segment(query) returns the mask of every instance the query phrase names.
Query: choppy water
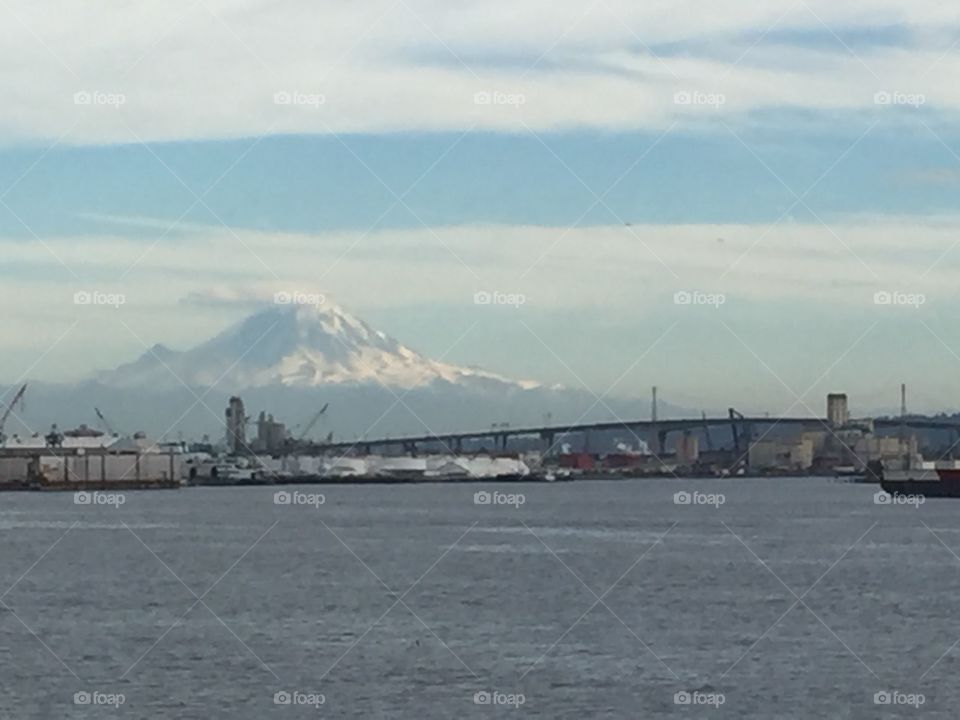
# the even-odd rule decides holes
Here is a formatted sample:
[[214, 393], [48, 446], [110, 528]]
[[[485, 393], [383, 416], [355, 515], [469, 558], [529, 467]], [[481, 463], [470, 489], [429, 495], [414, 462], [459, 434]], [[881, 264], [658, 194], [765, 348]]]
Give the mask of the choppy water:
[[[352, 718], [596, 718], [687, 717], [798, 718], [956, 717], [960, 699], [960, 557], [960, 500], [931, 500], [919, 508], [873, 504], [874, 487], [812, 479], [683, 482], [664, 480], [490, 486], [440, 485], [298, 488], [326, 495], [324, 505], [276, 505], [268, 487], [127, 493], [123, 506], [76, 506], [69, 494], [0, 494], [0, 679], [0, 718], [210, 718], [315, 717]], [[682, 488], [723, 494], [723, 506], [676, 505], [673, 493]], [[525, 495], [523, 506], [475, 505], [473, 493], [483, 489]], [[93, 703], [124, 696], [120, 707], [74, 704], [77, 692], [97, 693]], [[879, 691], [899, 691], [893, 702], [924, 700], [920, 707], [874, 704]], [[520, 707], [475, 704], [476, 692], [499, 693], [493, 703], [524, 700]], [[677, 692], [699, 693], [691, 701], [724, 701], [719, 707], [676, 704]], [[323, 705], [275, 705], [276, 692], [292, 692], [293, 702]]]

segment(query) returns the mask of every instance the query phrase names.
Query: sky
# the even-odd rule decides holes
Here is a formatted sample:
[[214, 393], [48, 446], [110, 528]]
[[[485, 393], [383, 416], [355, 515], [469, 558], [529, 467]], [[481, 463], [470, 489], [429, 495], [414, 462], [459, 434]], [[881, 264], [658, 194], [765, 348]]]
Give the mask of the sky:
[[[6, 311], [0, 342], [0, 381], [70, 381], [131, 360], [155, 343], [187, 349], [249, 313], [252, 302], [281, 290], [323, 294], [422, 353], [512, 376], [628, 397], [646, 396], [652, 384], [678, 406], [820, 414], [826, 391], [848, 391], [853, 412], [897, 408], [901, 381], [909, 384], [911, 408], [933, 412], [960, 408], [960, 324], [956, 320], [960, 178], [960, 25], [947, 4], [925, 0], [713, 2], [379, 0], [361, 3], [251, 0], [115, 3], [7, 0], [0, 9], [0, 299]], [[123, 305], [75, 303], [76, 292], [123, 299]], [[478, 291], [513, 302], [476, 304]]]

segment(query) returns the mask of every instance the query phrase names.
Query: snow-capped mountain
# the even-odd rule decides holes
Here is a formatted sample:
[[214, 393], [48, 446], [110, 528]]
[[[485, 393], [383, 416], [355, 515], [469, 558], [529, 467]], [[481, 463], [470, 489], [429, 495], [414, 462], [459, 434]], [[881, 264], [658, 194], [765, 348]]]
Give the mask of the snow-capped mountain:
[[[590, 391], [511, 380], [486, 371], [435, 361], [405, 346], [336, 306], [270, 305], [190, 350], [176, 351], [158, 344], [134, 361], [75, 384], [31, 383], [29, 408], [8, 422], [7, 432], [31, 433], [56, 423], [61, 427], [101, 423], [96, 408], [121, 432], [144, 431], [157, 440], [179, 436], [223, 438], [224, 410], [231, 395], [241, 394], [252, 417], [264, 410], [284, 422], [295, 436], [326, 403], [331, 408], [316, 436], [333, 432], [336, 439], [369, 438], [488, 428], [506, 423], [516, 427], [647, 417], [650, 407], [647, 398], [605, 398], [601, 404]], [[695, 412], [660, 403], [662, 416], [689, 416]], [[618, 437], [632, 442], [632, 436], [621, 433]]]
[[235, 391], [272, 386], [298, 388], [368, 384], [378, 384], [405, 389], [420, 388], [443, 383], [479, 389], [534, 389], [538, 383], [513, 381], [485, 371], [432, 360], [409, 348], [335, 305], [290, 304], [269, 306], [241, 321], [213, 338], [189, 350], [178, 352], [157, 344], [135, 361], [98, 375], [96, 380], [105, 385], [117, 388], [160, 388], [174, 386], [209, 387], [218, 386]]

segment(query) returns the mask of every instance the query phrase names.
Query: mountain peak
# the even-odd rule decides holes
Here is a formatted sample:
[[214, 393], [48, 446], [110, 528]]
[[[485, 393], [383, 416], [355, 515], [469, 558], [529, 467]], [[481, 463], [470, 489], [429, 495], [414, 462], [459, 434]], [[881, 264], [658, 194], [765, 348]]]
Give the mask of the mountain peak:
[[411, 349], [335, 304], [290, 302], [269, 305], [231, 326], [213, 338], [187, 351], [177, 352], [157, 345], [134, 362], [99, 375], [98, 379], [105, 384], [121, 387], [167, 386], [173, 383], [202, 387], [221, 385], [239, 389], [270, 386], [311, 387], [333, 384], [378, 384], [405, 389], [441, 383], [475, 387], [497, 386], [506, 389], [525, 389], [536, 387], [537, 383], [515, 382], [491, 373], [432, 360]]
[[272, 317], [277, 317], [280, 322], [293, 322], [304, 335], [316, 332], [322, 332], [330, 335], [358, 337], [368, 341], [376, 339], [387, 340], [387, 336], [382, 332], [375, 330], [366, 323], [337, 305], [327, 302], [321, 304], [293, 303], [286, 305], [276, 305], [263, 311], [262, 314]]

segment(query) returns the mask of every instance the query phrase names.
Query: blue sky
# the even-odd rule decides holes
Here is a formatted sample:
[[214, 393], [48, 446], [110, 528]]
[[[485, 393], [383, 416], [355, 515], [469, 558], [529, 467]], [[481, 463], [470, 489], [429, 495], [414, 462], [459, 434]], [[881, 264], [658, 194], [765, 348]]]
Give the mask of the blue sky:
[[[415, 215], [429, 224], [486, 223], [554, 225], [615, 223], [611, 210], [625, 221], [642, 223], [761, 222], [775, 220], [795, 199], [772, 173], [799, 194], [812, 184], [875, 122], [879, 122], [835, 170], [814, 188], [808, 202], [825, 215], [865, 213], [943, 214], [955, 211], [960, 162], [946, 152], [938, 137], [875, 116], [863, 114], [838, 119], [837, 127], [804, 129], [801, 116], [783, 120], [790, 130], [778, 134], [766, 126], [733, 134], [719, 123], [707, 132], [678, 131], [658, 141], [662, 132], [564, 132], [547, 135], [474, 133], [443, 154], [463, 133], [271, 137], [260, 141], [224, 178], [217, 180], [256, 139], [135, 145], [55, 148], [4, 199], [34, 232], [89, 234], [105, 230], [97, 215], [153, 218], [173, 223], [201, 193], [212, 211], [229, 225], [249, 229], [303, 232], [368, 228], [395, 199], [386, 186], [400, 195], [442, 157], [405, 199]], [[0, 151], [0, 186], [11, 185], [48, 149], [13, 147]], [[19, 219], [0, 209], [0, 231], [6, 237], [31, 237]], [[382, 219], [384, 227], [416, 227], [421, 221], [402, 206]], [[184, 218], [184, 222], [215, 223], [217, 219], [201, 204]], [[955, 129], [940, 129], [937, 135], [960, 152], [960, 136]], [[605, 199], [610, 208], [598, 207], [580, 219], [595, 199], [624, 175]], [[645, 160], [630, 168], [646, 152]]]
[[[155, 341], [186, 348], [249, 312], [251, 299], [285, 288], [323, 292], [418, 350], [515, 376], [636, 396], [658, 383], [671, 400], [722, 408], [732, 404], [778, 412], [814, 383], [810, 404], [826, 389], [852, 388], [869, 407], [886, 406], [888, 388], [907, 378], [932, 410], [947, 405], [960, 357], [960, 331], [955, 324], [960, 154], [957, 23], [948, 10], [933, 1], [772, 2], [756, 8], [730, 2], [638, 7], [626, 2], [489, 2], [479, 9], [426, 0], [364, 4], [206, 1], [202, 4], [148, 2], [109, 16], [64, 1], [51, 13], [19, 0], [0, 10], [0, 90], [8, 100], [0, 113], [0, 296], [11, 315], [0, 345], [0, 379], [70, 379], [129, 360]], [[127, 303], [113, 314], [72, 305], [73, 292], [92, 289], [125, 294]], [[529, 299], [520, 310], [476, 308], [469, 299], [480, 289], [522, 293]], [[724, 295], [720, 309], [676, 305], [677, 291]], [[922, 294], [922, 306], [876, 305], [876, 292]], [[905, 338], [919, 351], [908, 360], [900, 350]]]

